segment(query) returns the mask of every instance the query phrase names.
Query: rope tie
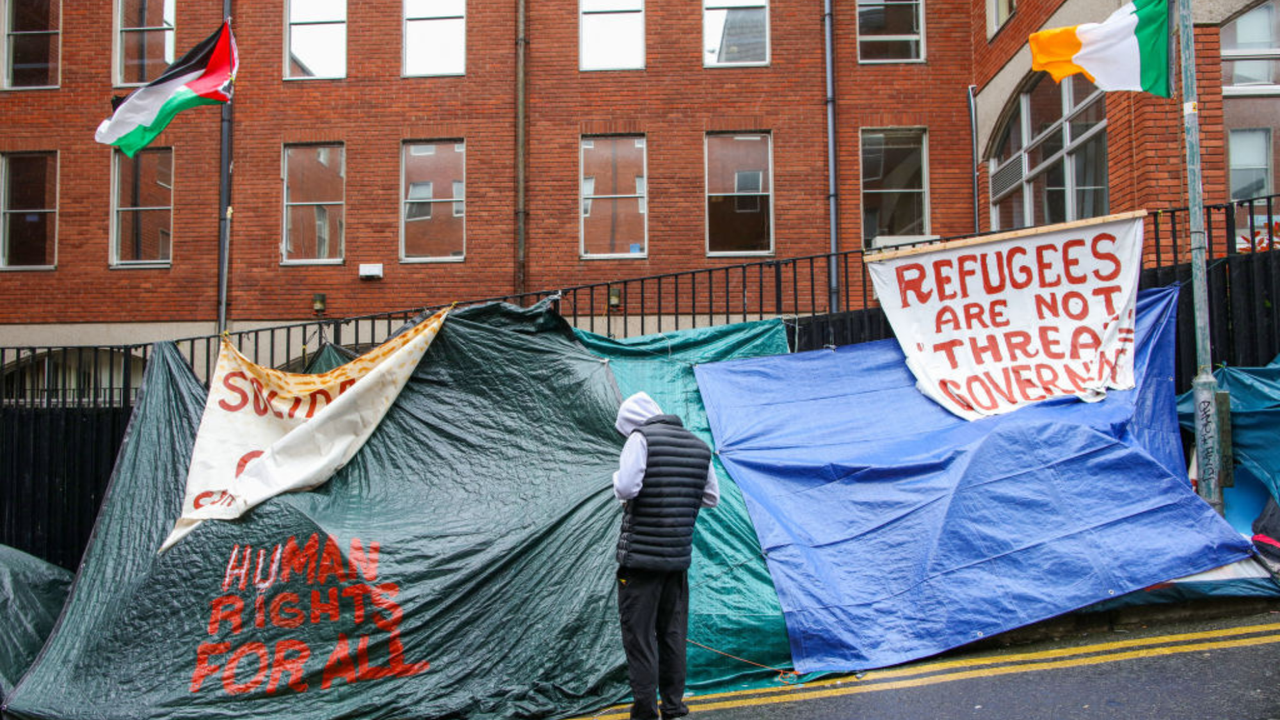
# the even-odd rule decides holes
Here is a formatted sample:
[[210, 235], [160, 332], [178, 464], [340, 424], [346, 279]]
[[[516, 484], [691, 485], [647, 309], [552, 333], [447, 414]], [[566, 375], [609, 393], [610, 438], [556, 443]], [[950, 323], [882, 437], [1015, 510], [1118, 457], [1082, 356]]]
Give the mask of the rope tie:
[[764, 669], [767, 669], [778, 673], [778, 681], [786, 685], [796, 685], [800, 683], [798, 673], [793, 670], [788, 670], [777, 668], [759, 663], [727, 653], [686, 638], [686, 642], [709, 651]]

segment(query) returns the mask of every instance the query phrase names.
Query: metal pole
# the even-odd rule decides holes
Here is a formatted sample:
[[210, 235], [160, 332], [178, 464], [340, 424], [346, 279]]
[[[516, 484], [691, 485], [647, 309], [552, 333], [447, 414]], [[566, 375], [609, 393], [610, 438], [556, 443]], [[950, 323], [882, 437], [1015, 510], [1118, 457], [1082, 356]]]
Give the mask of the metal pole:
[[826, 89], [827, 130], [829, 190], [828, 196], [830, 233], [830, 254], [828, 262], [829, 278], [829, 312], [839, 312], [839, 280], [836, 259], [838, 251], [838, 189], [837, 180], [834, 71], [833, 50], [833, 19], [832, 0], [824, 0], [824, 54]]
[[[218, 294], [217, 332], [221, 335], [227, 328], [230, 226], [232, 211], [230, 204], [231, 180], [231, 144], [232, 112], [230, 102], [221, 105], [220, 138], [220, 149], [221, 161], [219, 197]], [[231, 0], [223, 0], [223, 16], [229, 23], [231, 8]]]
[[971, 131], [972, 188], [973, 217], [974, 225], [973, 231], [976, 236], [980, 233], [979, 186], [979, 155], [976, 98], [975, 92], [977, 88], [974, 84], [967, 87], [967, 98]]
[[527, 36], [526, 0], [517, 0], [516, 57], [516, 99], [515, 137], [516, 145], [516, 249], [514, 287], [514, 294], [518, 296], [525, 292], [527, 265], [526, 234], [527, 230], [526, 186], [525, 169], [527, 150], [526, 125], [526, 58], [528, 41]]
[[1197, 373], [1193, 381], [1193, 394], [1196, 410], [1196, 444], [1198, 475], [1198, 492], [1219, 514], [1223, 514], [1223, 500], [1220, 480], [1222, 475], [1217, 406], [1217, 384], [1213, 375], [1208, 317], [1208, 298], [1206, 268], [1206, 243], [1202, 190], [1199, 126], [1195, 69], [1194, 32], [1189, 0], [1176, 0], [1178, 8], [1179, 39], [1191, 241], [1191, 257], [1196, 340]]

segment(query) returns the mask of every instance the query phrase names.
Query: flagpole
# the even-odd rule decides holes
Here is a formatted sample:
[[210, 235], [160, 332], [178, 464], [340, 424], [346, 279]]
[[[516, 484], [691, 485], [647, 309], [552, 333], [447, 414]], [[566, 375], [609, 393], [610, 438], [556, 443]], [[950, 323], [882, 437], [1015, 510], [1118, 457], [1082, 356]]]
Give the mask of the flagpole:
[[[221, 105], [220, 153], [221, 159], [219, 194], [219, 235], [218, 258], [218, 308], [217, 331], [221, 335], [227, 328], [230, 223], [232, 211], [230, 205], [231, 175], [231, 143], [232, 109], [230, 101]], [[229, 30], [230, 26], [231, 0], [223, 0], [223, 14]]]
[[1217, 410], [1218, 387], [1212, 371], [1206, 267], [1206, 237], [1204, 221], [1199, 125], [1195, 68], [1194, 31], [1189, 0], [1173, 0], [1177, 3], [1185, 144], [1191, 242], [1191, 258], [1194, 307], [1197, 373], [1192, 383], [1195, 408], [1195, 432], [1199, 494], [1221, 515], [1224, 509], [1221, 482], [1223, 473]]

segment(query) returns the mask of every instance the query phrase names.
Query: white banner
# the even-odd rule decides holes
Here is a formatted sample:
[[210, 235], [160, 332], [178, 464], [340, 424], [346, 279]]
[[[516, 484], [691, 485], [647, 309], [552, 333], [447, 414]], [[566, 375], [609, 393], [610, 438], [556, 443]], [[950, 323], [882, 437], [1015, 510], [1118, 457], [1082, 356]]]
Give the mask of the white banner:
[[987, 239], [973, 238], [933, 248], [908, 249], [867, 255], [866, 261], [876, 290], [921, 391], [952, 412], [969, 420], [1006, 412], [1052, 397], [1073, 396], [1088, 402], [1103, 398], [1107, 389], [1133, 388], [1135, 302], [1140, 269], [1144, 211], [1046, 228], [1041, 233], [1021, 231]]
[[448, 311], [443, 310], [364, 355], [332, 371], [317, 375], [287, 373], [253, 364], [224, 339], [193, 450], [181, 516], [161, 548], [161, 553], [192, 531], [204, 519], [233, 519], [267, 499], [284, 492], [312, 489], [324, 483], [354, 456], [383, 418], [443, 324]]

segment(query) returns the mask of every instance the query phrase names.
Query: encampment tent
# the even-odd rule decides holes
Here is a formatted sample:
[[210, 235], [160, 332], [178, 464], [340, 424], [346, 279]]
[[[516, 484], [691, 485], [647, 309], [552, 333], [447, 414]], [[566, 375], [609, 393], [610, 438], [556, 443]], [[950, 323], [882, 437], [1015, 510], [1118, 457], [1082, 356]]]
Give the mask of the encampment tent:
[[1139, 300], [1134, 390], [1110, 392], [1100, 403], [1053, 399], [1004, 415], [966, 423], [918, 393], [897, 342], [885, 341], [792, 355], [698, 366], [696, 374], [721, 459], [743, 491], [781, 601], [798, 671], [857, 670], [906, 662], [1174, 578], [1243, 559], [1251, 546], [1193, 493], [1186, 480], [1174, 408], [1172, 353], [1176, 288], [1145, 293]]
[[37, 655], [53, 627], [66, 598], [73, 575], [66, 570], [8, 546], [0, 545], [0, 704], [10, 693]]

